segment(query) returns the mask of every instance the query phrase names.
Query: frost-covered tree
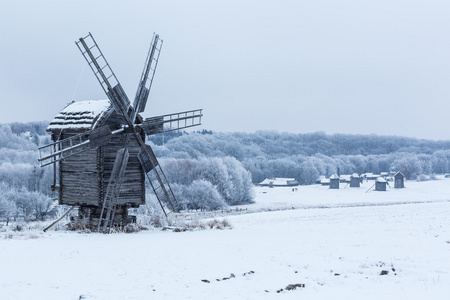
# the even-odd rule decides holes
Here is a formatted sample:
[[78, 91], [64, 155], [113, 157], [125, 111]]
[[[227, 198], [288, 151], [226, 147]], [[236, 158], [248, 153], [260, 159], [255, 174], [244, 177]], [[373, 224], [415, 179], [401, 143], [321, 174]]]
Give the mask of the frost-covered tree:
[[179, 199], [180, 204], [183, 209], [194, 210], [215, 210], [227, 207], [228, 206], [218, 191], [216, 186], [214, 186], [211, 182], [201, 179], [195, 180], [189, 185], [179, 186], [175, 186], [174, 190], [177, 194], [177, 199]]
[[11, 149], [22, 150], [37, 150], [37, 145], [33, 143], [29, 136], [23, 134], [13, 133], [10, 125], [6, 124], [0, 124], [0, 147], [3, 147]]
[[176, 159], [171, 158], [167, 159], [162, 159], [161, 162], [163, 168], [168, 178], [169, 182], [179, 184], [186, 185], [190, 184], [193, 180], [193, 173], [196, 168], [196, 164], [197, 160], [187, 159]]
[[267, 160], [262, 156], [256, 156], [258, 157], [249, 158], [245, 159], [242, 163], [243, 167], [251, 173], [253, 183], [258, 183], [262, 181], [266, 178], [271, 176], [266, 176], [266, 172], [265, 168]]
[[244, 169], [242, 165], [238, 160], [233, 157], [228, 156], [222, 159], [227, 169], [229, 179], [231, 183], [231, 188], [229, 200], [226, 202], [230, 205], [247, 204], [253, 202], [253, 189], [251, 175], [248, 171]]
[[13, 200], [9, 196], [10, 192], [11, 192], [9, 188], [5, 183], [1, 182], [0, 183], [0, 219], [2, 219], [6, 220], [8, 226], [9, 219], [13, 218], [17, 215], [17, 208]]
[[432, 168], [434, 173], [442, 174], [448, 172], [450, 172], [450, 150], [439, 150], [441, 151], [436, 151], [433, 155], [434, 159], [435, 158], [432, 162]]
[[6, 225], [8, 225], [8, 222], [17, 215], [17, 207], [16, 207], [14, 202], [9, 200], [9, 199], [0, 196], [0, 219], [2, 219], [6, 220]]
[[[181, 191], [189, 191], [188, 186], [192, 185], [195, 181], [206, 181], [213, 185], [219, 194], [224, 202], [228, 205], [251, 203], [253, 198], [251, 175], [242, 165], [238, 160], [233, 157], [204, 157], [197, 159], [162, 159], [161, 162], [168, 179], [182, 197], [187, 194]], [[186, 204], [185, 206], [193, 200], [191, 192], [188, 200], [177, 199]], [[204, 207], [212, 207], [213, 205], [208, 204]], [[199, 182], [196, 186], [200, 186]], [[199, 207], [196, 203], [195, 207]]]
[[424, 174], [432, 174], [433, 172], [432, 167], [433, 169], [433, 156], [428, 154], [419, 154], [417, 157], [420, 163], [423, 175]]
[[35, 207], [33, 202], [31, 201], [30, 192], [24, 187], [23, 187], [18, 190], [13, 189], [8, 192], [6, 196], [10, 201], [14, 202], [17, 208], [15, 218], [22, 217], [27, 221], [31, 220], [33, 216]]
[[192, 173], [195, 179], [202, 179], [208, 181], [215, 186], [220, 194], [228, 204], [231, 201], [232, 193], [231, 191], [233, 186], [225, 164], [224, 164], [222, 159], [218, 157], [212, 158], [202, 158], [197, 161], [195, 169]]
[[53, 216], [56, 212], [55, 205], [55, 201], [45, 195], [35, 191], [30, 191], [23, 187], [19, 189], [9, 188], [5, 188], [5, 184], [3, 183], [0, 189], [1, 193], [2, 213], [5, 218], [9, 218], [13, 217], [16, 219], [20, 217], [27, 221], [34, 220], [43, 220], [47, 217]]
[[305, 185], [313, 184], [321, 174], [320, 173], [314, 164], [311, 160], [310, 160], [303, 162], [300, 166], [301, 171], [301, 175], [299, 179], [301, 184], [307, 184]]
[[362, 155], [349, 155], [348, 158], [352, 165], [353, 169], [353, 173], [361, 174], [364, 173], [368, 172], [367, 169], [366, 164], [366, 160], [364, 156]]
[[38, 192], [32, 192], [28, 193], [28, 199], [31, 203], [33, 206], [34, 215], [36, 219], [37, 220], [41, 220], [41, 221], [45, 220], [46, 217], [54, 216], [56, 213], [56, 208], [55, 210], [56, 205], [55, 201], [42, 194]]
[[392, 165], [392, 168], [401, 172], [402, 172], [406, 179], [413, 180], [417, 178], [421, 173], [422, 175], [422, 167], [420, 162], [415, 155], [407, 154], [405, 152], [405, 157], [395, 160]]

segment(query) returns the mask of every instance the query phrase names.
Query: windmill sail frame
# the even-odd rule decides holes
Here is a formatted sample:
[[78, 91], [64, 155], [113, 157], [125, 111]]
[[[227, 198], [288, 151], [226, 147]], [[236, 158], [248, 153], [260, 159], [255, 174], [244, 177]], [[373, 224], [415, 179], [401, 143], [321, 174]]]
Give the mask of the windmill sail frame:
[[[68, 192], [70, 201], [61, 204], [78, 205], [82, 211], [92, 215], [88, 218], [97, 220], [97, 229], [106, 232], [115, 224], [118, 210], [122, 222], [128, 218], [126, 209], [133, 203], [140, 205], [142, 201], [130, 199], [128, 203], [121, 200], [121, 188], [130, 191], [132, 183], [126, 174], [140, 177], [142, 189], [145, 192], [145, 177], [150, 184], [164, 213], [167, 215], [166, 206], [176, 213], [179, 209], [178, 202], [162, 169], [151, 147], [145, 143], [145, 135], [149, 135], [201, 125], [202, 110], [200, 109], [143, 119], [138, 115], [145, 110], [163, 42], [156, 33], [152, 39], [134, 101], [133, 106], [91, 33], [75, 42], [110, 101], [111, 110], [103, 116], [103, 121], [96, 121], [92, 128], [87, 128], [81, 133], [75, 134], [61, 131], [51, 144], [39, 148], [41, 166], [59, 163], [60, 183], [65, 180], [62, 174], [66, 173], [81, 186], [71, 188], [60, 186], [60, 204]], [[97, 189], [94, 178], [99, 178]], [[121, 143], [123, 148], [117, 148]]]

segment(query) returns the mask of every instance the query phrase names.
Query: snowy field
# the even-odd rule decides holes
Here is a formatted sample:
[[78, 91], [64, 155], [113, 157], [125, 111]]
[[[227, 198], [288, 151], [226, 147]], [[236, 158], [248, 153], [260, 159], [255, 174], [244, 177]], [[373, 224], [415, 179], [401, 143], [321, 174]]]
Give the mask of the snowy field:
[[[365, 193], [372, 183], [366, 183], [360, 188], [333, 190], [318, 185], [301, 187], [296, 191], [286, 188], [255, 188], [255, 204], [239, 207], [247, 213], [226, 216], [233, 228], [224, 230], [204, 230], [181, 232], [154, 230], [130, 234], [88, 234], [62, 231], [38, 232], [21, 236], [0, 236], [0, 299], [322, 299], [450, 299], [450, 178], [426, 182], [406, 182], [406, 189]], [[298, 284], [297, 289], [287, 290], [288, 284]]]

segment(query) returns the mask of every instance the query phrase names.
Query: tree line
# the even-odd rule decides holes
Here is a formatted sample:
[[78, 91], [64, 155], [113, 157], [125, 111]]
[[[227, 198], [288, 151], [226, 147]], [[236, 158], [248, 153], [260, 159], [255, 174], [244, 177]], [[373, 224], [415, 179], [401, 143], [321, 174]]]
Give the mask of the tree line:
[[348, 174], [377, 173], [393, 171], [400, 171], [409, 179], [417, 179], [422, 175], [441, 174], [450, 172], [450, 141], [437, 141], [391, 136], [363, 135], [347, 135], [341, 134], [327, 135], [321, 132], [305, 134], [279, 133], [270, 131], [260, 131], [255, 133], [223, 133], [201, 132], [179, 134], [175, 135], [165, 134], [164, 145], [150, 137], [150, 142], [154, 142], [154, 147], [158, 157], [166, 157], [174, 159], [197, 159], [201, 157], [234, 157], [251, 173], [253, 183], [258, 183], [266, 178], [279, 177], [290, 177], [295, 178], [302, 184], [313, 184], [320, 175], [329, 176], [334, 173]]
[[[253, 133], [220, 133], [205, 130], [198, 132], [171, 132], [150, 137], [147, 142], [151, 144], [183, 209], [196, 209], [207, 210], [223, 208], [232, 205], [249, 203], [253, 202], [252, 184], [260, 182], [266, 178], [279, 177], [294, 177], [302, 184], [313, 184], [320, 175], [329, 176], [339, 170], [341, 174], [387, 172], [393, 170], [400, 171], [409, 179], [417, 179], [425, 175], [450, 173], [450, 141], [434, 141], [400, 137], [368, 135], [346, 135], [342, 134], [328, 135], [320, 132], [305, 134], [279, 133], [271, 131], [261, 131]], [[53, 171], [50, 167], [40, 168], [38, 164], [38, 147], [50, 143], [50, 136], [45, 130], [48, 122], [0, 124], [0, 218], [43, 219], [55, 213], [53, 199], [58, 195], [50, 190], [50, 186], [53, 182]]]
[[6, 124], [0, 124], [0, 219], [4, 219], [8, 222], [11, 219], [38, 220], [43, 220], [56, 214], [55, 198], [56, 194], [49, 189], [53, 179], [52, 169], [48, 168], [40, 168], [38, 164], [38, 146], [43, 143], [49, 143], [50, 139], [49, 135], [45, 133], [45, 122], [35, 122], [24, 124], [20, 123]]

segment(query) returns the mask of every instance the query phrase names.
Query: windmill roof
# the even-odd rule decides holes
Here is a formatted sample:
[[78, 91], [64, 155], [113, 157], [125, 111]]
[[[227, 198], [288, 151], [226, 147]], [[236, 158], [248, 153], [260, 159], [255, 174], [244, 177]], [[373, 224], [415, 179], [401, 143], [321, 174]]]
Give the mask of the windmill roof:
[[111, 107], [110, 100], [88, 100], [86, 101], [74, 101], [70, 103], [62, 110], [55, 117], [47, 128], [47, 131], [81, 131], [90, 130], [94, 128], [98, 120], [106, 114]]

